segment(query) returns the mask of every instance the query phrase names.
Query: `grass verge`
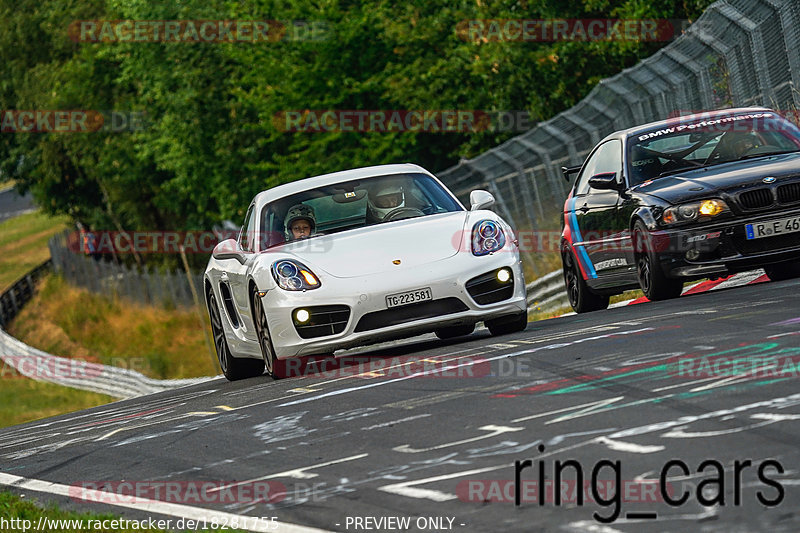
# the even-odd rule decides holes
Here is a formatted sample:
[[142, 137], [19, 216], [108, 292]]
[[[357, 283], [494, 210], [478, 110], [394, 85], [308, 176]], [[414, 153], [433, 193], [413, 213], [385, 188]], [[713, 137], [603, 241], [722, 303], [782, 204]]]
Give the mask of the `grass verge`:
[[37, 211], [12, 218], [0, 223], [0, 291], [5, 290], [21, 277], [50, 257], [47, 241], [55, 234], [68, 228], [68, 221], [67, 217], [52, 217]]
[[[108, 533], [125, 533], [132, 532], [165, 533], [167, 529], [150, 528], [147, 520], [124, 519], [114, 515], [62, 510], [56, 504], [45, 507], [9, 492], [3, 490], [0, 494], [0, 530], [4, 532], [16, 532], [31, 531], [41, 526], [40, 530], [55, 533], [85, 533], [89, 531]], [[169, 528], [177, 525], [180, 519], [173, 517], [168, 525], [166, 519], [154, 518], [153, 522], [158, 526]], [[223, 530], [234, 533], [240, 530], [226, 529]], [[179, 529], [176, 531], [189, 531], [186, 529]], [[204, 526], [200, 522], [200, 530]], [[189, 530], [196, 531], [192, 526]], [[164, 520], [160, 525], [158, 520]]]
[[[0, 428], [104, 404], [114, 400], [111, 397], [47, 383], [35, 381], [20, 377], [13, 368], [0, 363]], [[67, 219], [63, 217], [51, 217], [39, 212], [35, 212], [10, 219], [0, 223], [0, 291], [7, 289], [12, 283], [49, 257], [47, 242], [51, 236], [67, 228]]]
[[216, 375], [218, 370], [206, 344], [204, 328], [210, 328], [204, 313], [202, 323], [196, 309], [183, 309], [171, 310], [141, 305], [96, 294], [70, 285], [57, 275], [48, 275], [41, 281], [38, 293], [23, 309], [8, 328], [9, 333], [27, 344], [55, 355], [81, 359], [130, 369], [158, 379], [174, 379]]
[[2, 366], [0, 372], [0, 427], [5, 427], [105, 404], [115, 400], [111, 397], [95, 393], [32, 380], [19, 375], [12, 367]]

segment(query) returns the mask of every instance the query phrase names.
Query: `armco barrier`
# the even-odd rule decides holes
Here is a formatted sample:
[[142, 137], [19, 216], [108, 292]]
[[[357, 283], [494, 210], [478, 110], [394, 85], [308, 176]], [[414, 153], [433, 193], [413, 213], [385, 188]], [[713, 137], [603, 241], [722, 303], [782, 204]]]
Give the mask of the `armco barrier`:
[[21, 278], [0, 295], [0, 361], [20, 375], [36, 380], [104, 394], [118, 398], [128, 398], [199, 383], [213, 378], [201, 378], [166, 380], [152, 379], [132, 370], [70, 359], [53, 355], [29, 346], [8, 334], [3, 328], [18, 314], [21, 309], [33, 296], [36, 283], [51, 267], [51, 261], [47, 260]]
[[11, 285], [12, 286], [0, 294], [0, 328], [4, 328], [17, 314], [25, 303], [33, 297], [36, 282], [51, 268], [51, 260], [48, 259]]
[[[464, 202], [472, 189], [488, 189], [496, 198], [496, 211], [520, 231], [547, 231], [558, 229], [559, 214], [571, 185], [561, 177], [560, 167], [580, 164], [594, 145], [606, 135], [616, 130], [697, 111], [744, 106], [767, 106], [795, 117], [800, 103], [800, 3], [796, 0], [722, 0], [714, 3], [676, 40], [636, 65], [600, 82], [589, 95], [573, 107], [488, 151], [435, 174]], [[537, 276], [543, 274], [551, 263], [551, 252], [522, 251], [527, 270]]]

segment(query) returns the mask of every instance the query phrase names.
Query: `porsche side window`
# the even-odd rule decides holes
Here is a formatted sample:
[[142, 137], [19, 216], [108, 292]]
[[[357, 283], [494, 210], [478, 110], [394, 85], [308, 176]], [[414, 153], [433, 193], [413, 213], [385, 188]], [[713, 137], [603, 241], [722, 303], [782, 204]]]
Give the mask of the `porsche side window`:
[[621, 170], [621, 141], [614, 139], [601, 145], [590, 157], [584, 166], [576, 183], [576, 195], [584, 195], [588, 193], [590, 188], [588, 182], [593, 175], [606, 172], [617, 172], [620, 179], [619, 174]]
[[242, 228], [239, 239], [239, 243], [242, 250], [247, 251], [252, 251], [252, 247], [255, 228], [255, 221], [254, 204], [251, 204], [247, 212]]

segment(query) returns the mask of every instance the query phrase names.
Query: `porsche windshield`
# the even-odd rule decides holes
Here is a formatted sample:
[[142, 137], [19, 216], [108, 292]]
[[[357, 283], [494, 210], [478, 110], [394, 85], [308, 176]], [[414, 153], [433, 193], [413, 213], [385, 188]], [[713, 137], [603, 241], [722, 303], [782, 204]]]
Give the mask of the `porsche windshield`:
[[464, 210], [433, 178], [424, 174], [397, 174], [349, 181], [309, 190], [280, 199], [265, 206], [261, 214], [262, 249], [297, 240], [406, 219]]
[[676, 119], [657, 129], [631, 136], [628, 142], [628, 174], [633, 185], [680, 171], [755, 157], [791, 152], [800, 151], [800, 131], [795, 125], [776, 114], [764, 112], [748, 114], [723, 116], [712, 119]]

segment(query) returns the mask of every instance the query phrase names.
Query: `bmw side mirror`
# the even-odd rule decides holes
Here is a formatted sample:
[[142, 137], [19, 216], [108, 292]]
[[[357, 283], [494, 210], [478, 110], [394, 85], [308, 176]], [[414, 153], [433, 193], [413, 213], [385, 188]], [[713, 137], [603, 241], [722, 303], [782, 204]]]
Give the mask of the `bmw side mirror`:
[[495, 199], [493, 195], [487, 191], [483, 190], [473, 190], [470, 194], [470, 210], [474, 211], [491, 207], [495, 203]]
[[216, 245], [212, 252], [212, 257], [218, 260], [236, 259], [239, 263], [244, 264], [246, 259], [244, 254], [239, 247], [238, 242], [234, 239], [229, 239], [222, 241]]
[[607, 172], [593, 175], [589, 180], [589, 186], [594, 189], [599, 190], [611, 190], [620, 191], [623, 189], [623, 185], [617, 182], [617, 172]]

